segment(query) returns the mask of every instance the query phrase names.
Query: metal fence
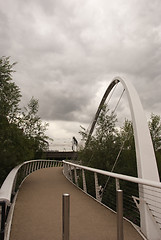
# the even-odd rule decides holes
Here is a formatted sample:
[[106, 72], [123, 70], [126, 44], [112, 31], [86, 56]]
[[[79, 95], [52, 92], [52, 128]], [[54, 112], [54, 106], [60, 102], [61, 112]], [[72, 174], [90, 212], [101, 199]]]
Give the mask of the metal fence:
[[62, 167], [63, 165], [62, 161], [50, 160], [44, 160], [40, 159], [42, 160], [33, 160], [25, 162], [15, 167], [8, 175], [1, 187], [0, 192], [0, 240], [4, 239], [8, 233], [6, 230], [9, 227], [7, 226], [8, 220], [9, 212], [11, 208], [14, 198], [20, 186], [26, 177], [30, 174], [35, 171], [43, 168], [56, 167]]
[[[86, 193], [92, 196], [98, 201], [111, 209], [116, 212], [116, 193], [119, 189], [123, 190], [123, 207], [124, 217], [127, 219], [140, 231], [149, 239], [161, 239], [161, 183], [137, 178], [114, 173], [92, 168], [83, 166], [68, 162], [63, 161], [64, 165], [64, 170], [63, 170], [65, 177]], [[150, 229], [147, 229], [148, 224], [150, 224]]]
[[161, 239], [161, 183], [132, 177], [96, 169], [83, 166], [66, 161], [44, 160], [32, 160], [21, 164], [11, 171], [4, 182], [0, 190], [0, 239], [3, 240], [7, 233], [7, 225], [8, 219], [14, 198], [20, 186], [26, 177], [31, 173], [39, 169], [51, 167], [60, 167], [64, 166], [63, 172], [67, 179], [68, 179], [85, 192], [95, 198], [99, 202], [105, 205], [114, 211], [116, 211], [116, 197], [117, 199], [116, 193], [119, 190], [123, 190], [123, 209], [124, 217], [130, 220], [148, 239]]

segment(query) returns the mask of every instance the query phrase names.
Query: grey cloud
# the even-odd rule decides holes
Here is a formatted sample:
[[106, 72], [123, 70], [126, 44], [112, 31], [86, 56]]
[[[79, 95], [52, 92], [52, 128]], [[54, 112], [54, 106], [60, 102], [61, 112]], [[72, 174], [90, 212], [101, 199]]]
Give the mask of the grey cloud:
[[[38, 1], [19, 1], [17, 0], [12, 3], [8, 0], [0, 3], [1, 10], [0, 15], [0, 35], [1, 39], [0, 44], [0, 52], [4, 55], [10, 55], [14, 61], [18, 62], [16, 68], [15, 81], [21, 88], [23, 95], [22, 106], [33, 96], [39, 99], [40, 107], [40, 113], [43, 119], [49, 120], [74, 121], [82, 121], [87, 123], [96, 109], [102, 96], [98, 95], [100, 83], [105, 81], [110, 82], [115, 75], [120, 75], [132, 81], [140, 96], [145, 109], [150, 112], [154, 110], [161, 112], [157, 103], [161, 101], [160, 92], [161, 62], [161, 4], [160, 0], [148, 1], [141, 1], [137, 0], [131, 1], [126, 0], [120, 1], [92, 1], [88, 0], [76, 1], [72, 0]], [[120, 113], [124, 107], [120, 104]]]

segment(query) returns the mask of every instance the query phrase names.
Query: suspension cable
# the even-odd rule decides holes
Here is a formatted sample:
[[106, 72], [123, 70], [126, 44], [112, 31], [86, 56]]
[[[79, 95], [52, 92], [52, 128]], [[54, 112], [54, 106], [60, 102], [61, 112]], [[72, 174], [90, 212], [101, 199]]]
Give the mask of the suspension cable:
[[[124, 88], [118, 101], [113, 111], [112, 112], [113, 116], [121, 100], [121, 98], [122, 98], [125, 91], [125, 88]], [[124, 144], [124, 142], [120, 150], [113, 166], [111, 171], [112, 173], [114, 169], [116, 164], [117, 164], [118, 159], [122, 151]], [[108, 105], [115, 91], [118, 84], [118, 82], [114, 87], [114, 89], [113, 89], [111, 94], [107, 102], [107, 106]], [[94, 154], [92, 152], [92, 154], [88, 162], [88, 165], [90, 163], [92, 159]]]
[[[124, 147], [125, 142], [129, 139], [129, 137], [127, 133], [126, 137], [123, 142], [120, 149], [116, 158], [113, 166], [111, 170], [111, 172], [113, 172], [118, 161], [121, 153]], [[110, 176], [109, 176], [102, 191], [101, 196], [102, 197], [105, 190], [107, 186], [110, 179]]]
[[125, 91], [125, 88], [124, 88], [120, 97], [116, 105], [114, 111], [113, 109], [112, 114], [114, 114], [121, 100], [121, 98], [122, 98]]

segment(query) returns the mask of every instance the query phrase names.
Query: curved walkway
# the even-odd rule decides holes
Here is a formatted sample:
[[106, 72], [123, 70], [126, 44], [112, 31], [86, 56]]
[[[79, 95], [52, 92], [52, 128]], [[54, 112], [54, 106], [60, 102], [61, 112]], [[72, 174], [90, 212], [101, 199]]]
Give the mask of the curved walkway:
[[[69, 193], [71, 197], [70, 200], [70, 213], [71, 217], [70, 220], [71, 224], [70, 233], [70, 240], [117, 240], [116, 215], [78, 189], [65, 178], [62, 173], [62, 168], [50, 168], [39, 170], [31, 174], [24, 182], [19, 192], [15, 206], [15, 207], [11, 229], [11, 233], [10, 240], [62, 240], [62, 193]], [[140, 240], [142, 239], [130, 223], [124, 221], [124, 240]]]

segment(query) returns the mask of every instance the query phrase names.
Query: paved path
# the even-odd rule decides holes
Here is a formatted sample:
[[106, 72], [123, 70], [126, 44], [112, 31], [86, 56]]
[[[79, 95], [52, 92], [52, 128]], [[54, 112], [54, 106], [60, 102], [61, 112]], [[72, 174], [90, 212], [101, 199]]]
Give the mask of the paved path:
[[[39, 170], [31, 174], [24, 182], [19, 192], [15, 207], [11, 232], [10, 240], [62, 240], [62, 199], [62, 193], [68, 193], [71, 195], [71, 229], [70, 240], [117, 240], [116, 221], [116, 215], [78, 189], [65, 178], [62, 173], [62, 168], [49, 168]], [[128, 222], [124, 221], [124, 240], [141, 240], [142, 238]]]

